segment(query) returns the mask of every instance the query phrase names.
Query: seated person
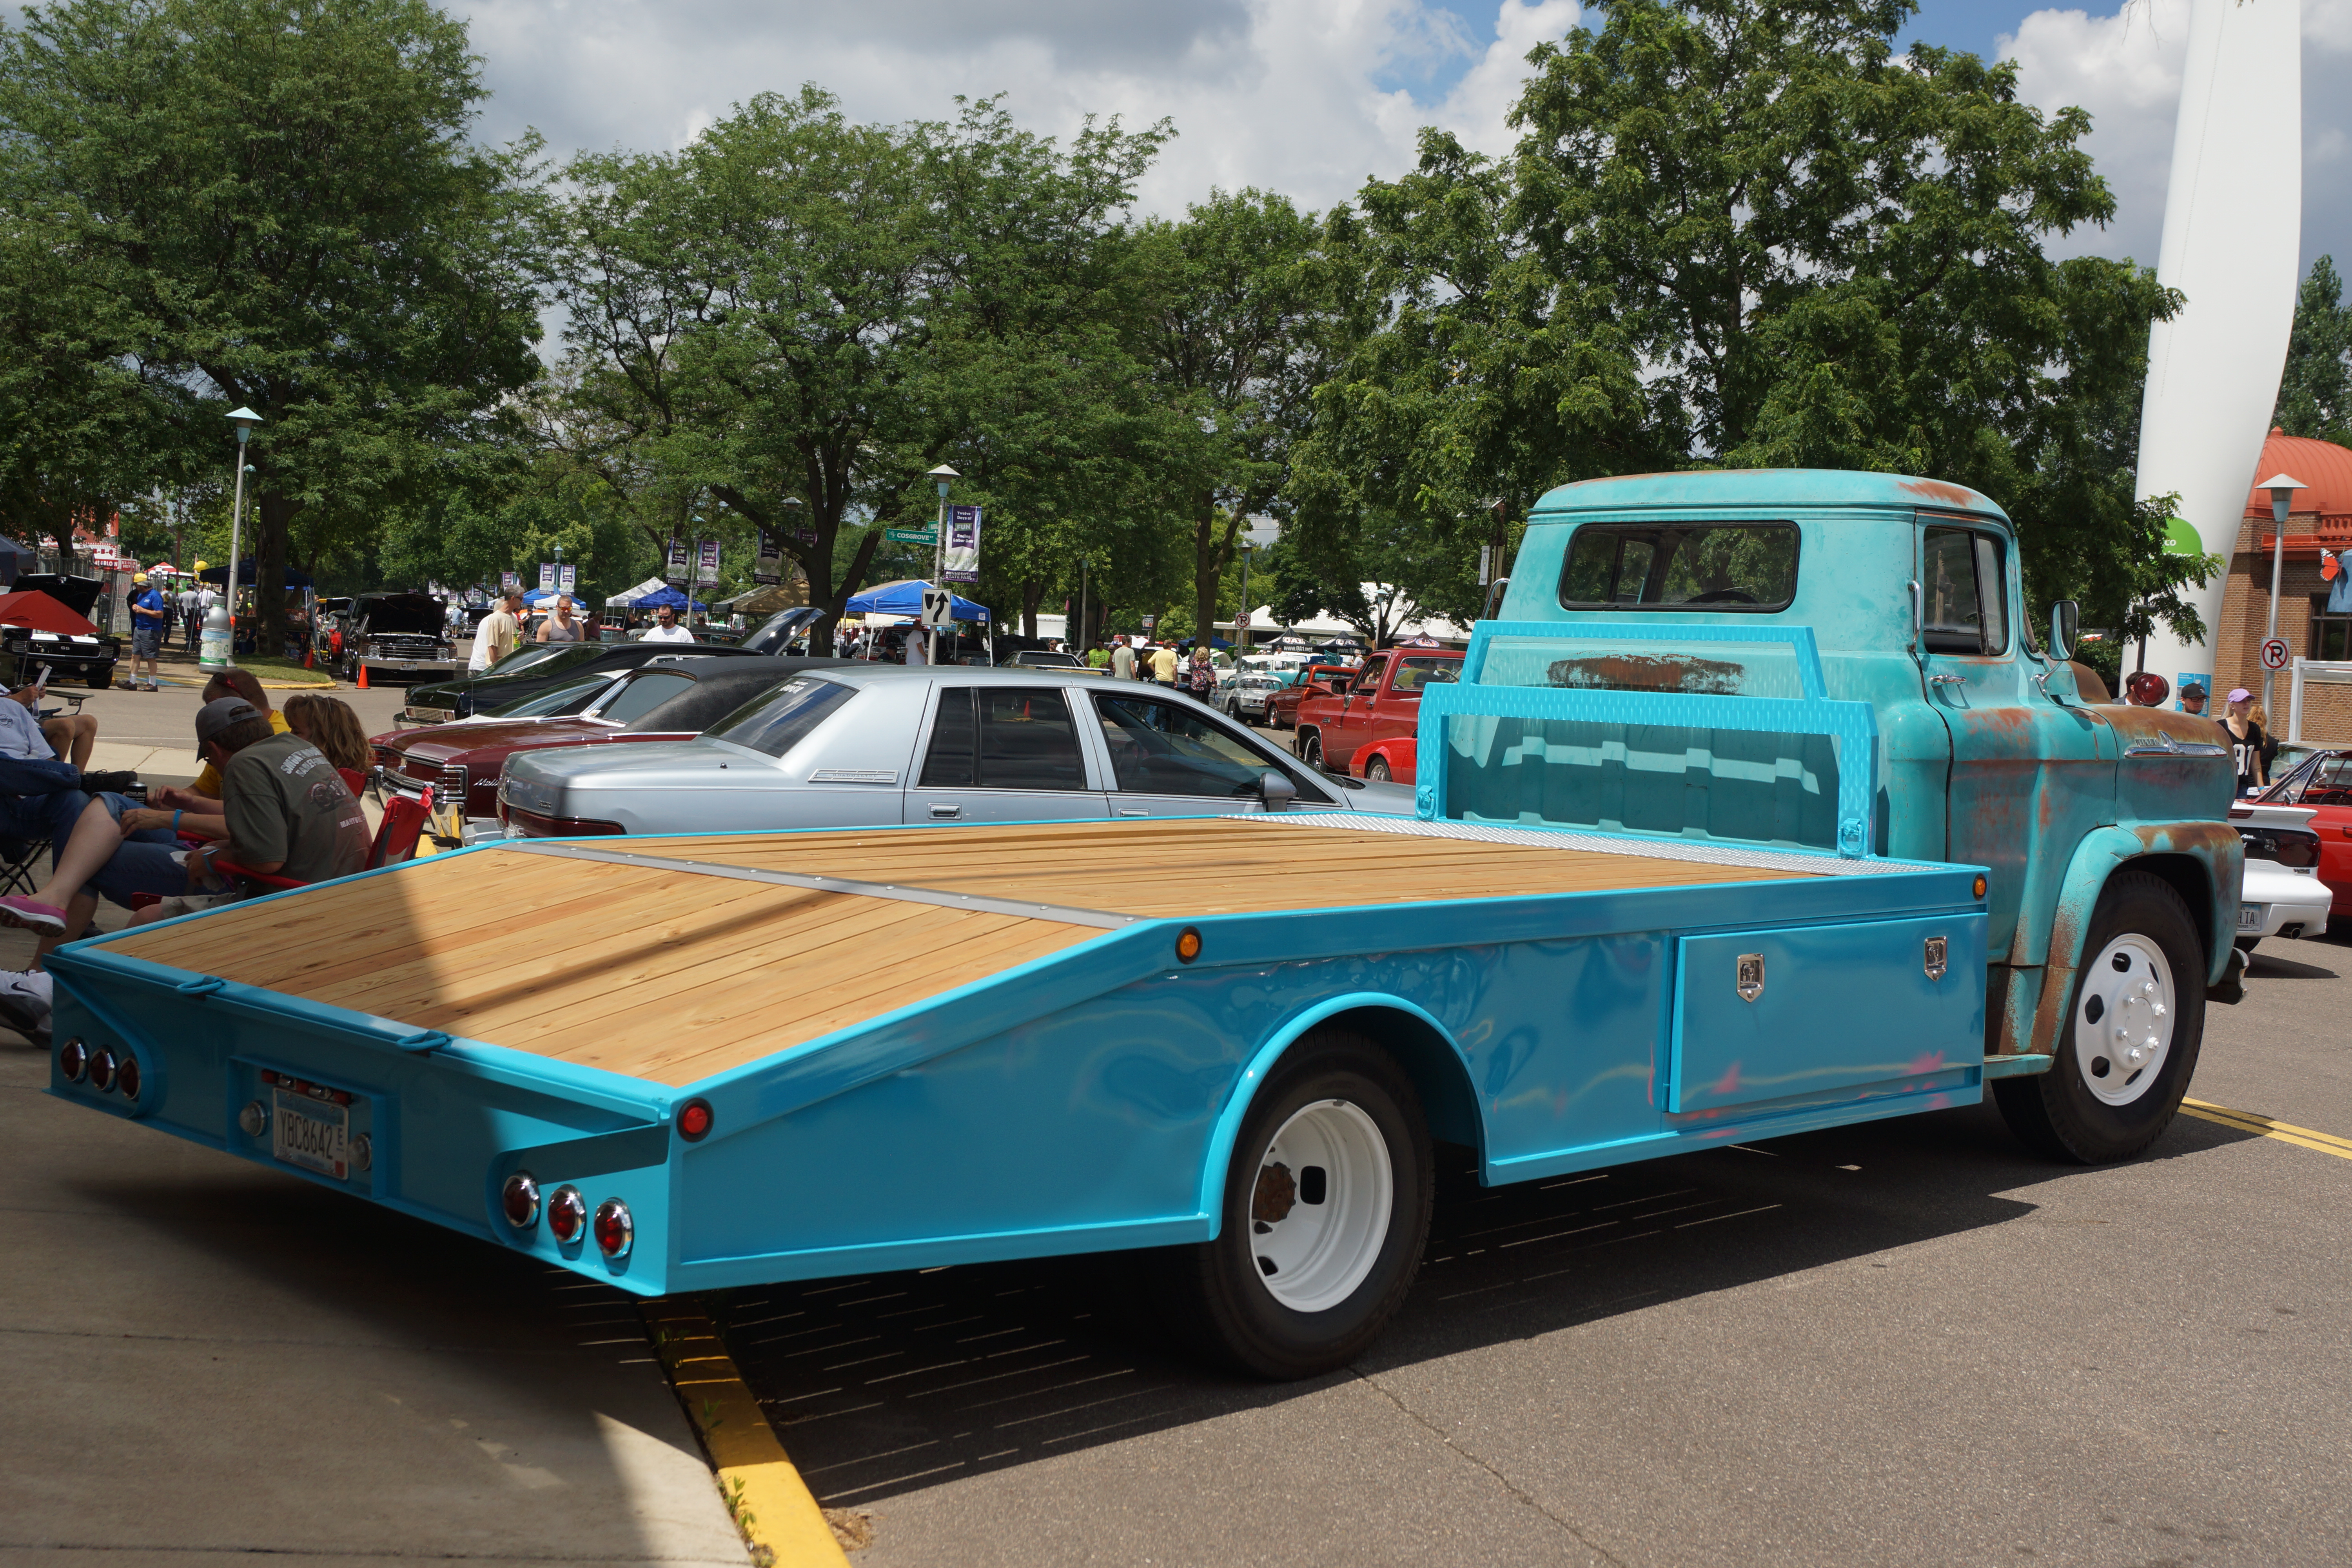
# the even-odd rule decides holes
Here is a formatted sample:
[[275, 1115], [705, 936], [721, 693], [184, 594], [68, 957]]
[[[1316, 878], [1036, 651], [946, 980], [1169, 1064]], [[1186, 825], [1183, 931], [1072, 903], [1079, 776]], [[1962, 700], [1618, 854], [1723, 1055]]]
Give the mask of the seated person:
[[[271, 707], [257, 678], [246, 668], [232, 668], [213, 674], [203, 689], [203, 700], [207, 706], [225, 698], [241, 698], [268, 721], [274, 733], [284, 734], [291, 731], [287, 717]], [[221, 773], [208, 760], [187, 790], [167, 787], [151, 790], [149, 798], [152, 805], [217, 816], [222, 794]]]
[[40, 900], [17, 895], [0, 898], [0, 923], [33, 931], [40, 937], [33, 971], [0, 974], [0, 1022], [45, 1042], [51, 994], [44, 961], [56, 945], [83, 933], [101, 895], [127, 906], [136, 892], [171, 897], [225, 881], [211, 863], [227, 858], [256, 873], [315, 882], [362, 869], [371, 847], [359, 805], [322, 753], [300, 737], [274, 733], [266, 719], [239, 697], [208, 702], [195, 718], [200, 750], [222, 773], [227, 842], [183, 850], [169, 827], [141, 828], [121, 820], [126, 805], [121, 795], [94, 795], [73, 826]]
[[79, 770], [86, 766], [94, 744], [98, 727], [95, 716], [58, 714], [43, 721], [37, 716], [44, 688], [35, 679], [7, 693], [7, 703], [0, 706], [0, 755], [26, 760], [63, 759]]

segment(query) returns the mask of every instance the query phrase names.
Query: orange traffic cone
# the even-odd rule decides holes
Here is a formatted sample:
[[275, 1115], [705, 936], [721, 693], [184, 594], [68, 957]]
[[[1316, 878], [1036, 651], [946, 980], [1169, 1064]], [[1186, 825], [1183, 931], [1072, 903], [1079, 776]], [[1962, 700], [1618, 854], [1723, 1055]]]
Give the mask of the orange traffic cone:
[[306, 644], [303, 667], [307, 669], [314, 668], [313, 655], [314, 649]]
[[357, 689], [369, 689], [369, 685], [366, 662], [362, 659], [359, 662], [357, 686]]

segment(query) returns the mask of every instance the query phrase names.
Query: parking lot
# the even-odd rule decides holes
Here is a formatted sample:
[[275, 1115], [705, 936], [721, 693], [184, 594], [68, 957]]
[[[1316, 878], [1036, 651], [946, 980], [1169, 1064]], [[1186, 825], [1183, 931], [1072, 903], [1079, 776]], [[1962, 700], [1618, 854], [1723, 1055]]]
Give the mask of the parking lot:
[[[2352, 1447], [2352, 1318], [2344, 1289], [2352, 1247], [2352, 1142], [2330, 1152], [2184, 1114], [2143, 1160], [2099, 1170], [2053, 1167], [2023, 1152], [1988, 1107], [1742, 1146], [1491, 1193], [1459, 1176], [1444, 1190], [1420, 1280], [1400, 1322], [1349, 1373], [1274, 1387], [1202, 1371], [1171, 1350], [1114, 1269], [1085, 1263], [1010, 1264], [738, 1291], [719, 1310], [742, 1367], [821, 1501], [869, 1513], [876, 1541], [860, 1563], [1557, 1562], [1661, 1565], [1732, 1563], [2335, 1563], [2352, 1558], [2352, 1512], [2340, 1484]], [[2245, 1005], [2212, 1010], [2194, 1098], [2352, 1138], [2351, 942], [2265, 943]]]

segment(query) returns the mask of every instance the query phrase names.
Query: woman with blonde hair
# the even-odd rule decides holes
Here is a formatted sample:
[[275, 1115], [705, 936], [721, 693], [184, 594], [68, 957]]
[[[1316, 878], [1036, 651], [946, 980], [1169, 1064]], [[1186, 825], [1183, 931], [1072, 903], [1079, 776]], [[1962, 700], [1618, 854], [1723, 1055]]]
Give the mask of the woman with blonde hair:
[[286, 700], [281, 709], [290, 731], [318, 747], [337, 769], [365, 774], [372, 762], [372, 751], [365, 730], [354, 710], [337, 697], [301, 691]]

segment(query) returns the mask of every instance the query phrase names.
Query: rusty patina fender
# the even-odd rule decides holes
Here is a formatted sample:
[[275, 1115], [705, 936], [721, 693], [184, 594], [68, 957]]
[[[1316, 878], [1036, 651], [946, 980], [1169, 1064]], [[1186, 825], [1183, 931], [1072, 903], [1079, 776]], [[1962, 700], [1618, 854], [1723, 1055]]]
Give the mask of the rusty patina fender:
[[2028, 1047], [2004, 1043], [2005, 1048], [2055, 1053], [2096, 900], [2112, 875], [2127, 867], [2139, 866], [2164, 879], [2181, 892], [2207, 942], [2207, 985], [2219, 985], [2228, 977], [2243, 865], [2243, 846], [2236, 829], [2226, 822], [2190, 821], [2106, 826], [2086, 835], [2076, 849], [2058, 895], [2046, 965], [2037, 985], [2012, 982], [2006, 1035], [2013, 1041], [2025, 1007], [2032, 1008]]

